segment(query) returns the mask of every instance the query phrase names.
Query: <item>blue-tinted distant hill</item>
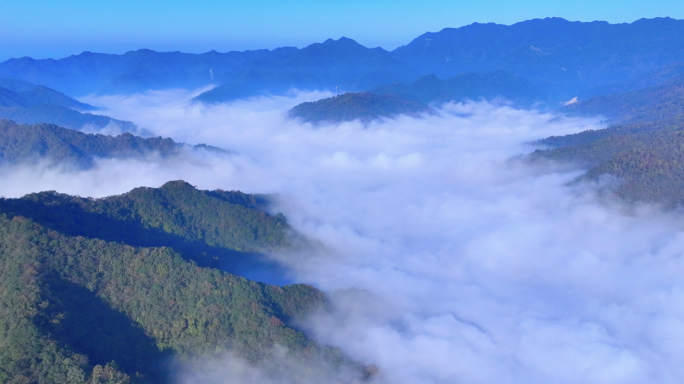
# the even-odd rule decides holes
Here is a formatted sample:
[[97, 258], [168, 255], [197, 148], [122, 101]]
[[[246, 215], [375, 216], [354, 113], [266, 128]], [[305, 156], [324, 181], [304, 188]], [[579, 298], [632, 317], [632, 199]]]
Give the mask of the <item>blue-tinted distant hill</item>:
[[82, 103], [53, 89], [40, 85], [31, 84], [23, 81], [11, 79], [0, 79], [0, 119], [6, 119], [25, 124], [50, 123], [76, 130], [86, 128], [98, 130], [108, 127], [125, 132], [139, 132], [138, 126], [130, 122], [118, 120], [105, 116], [79, 112], [82, 111], [95, 110], [96, 108], [88, 104]]
[[597, 87], [578, 94], [579, 98], [583, 100], [598, 96], [612, 95], [640, 90], [646, 88], [662, 85], [674, 80], [679, 77], [684, 76], [684, 62], [679, 62], [657, 70], [644, 72], [632, 78], [627, 81], [615, 83]]
[[401, 115], [418, 116], [422, 114], [432, 114], [433, 110], [423, 103], [393, 94], [377, 94], [367, 92], [349, 93], [315, 101], [302, 103], [289, 110], [289, 117], [316, 124], [325, 122], [334, 123], [357, 120], [366, 123], [379, 118], [389, 118]]
[[606, 22], [572, 22], [559, 18], [548, 18], [525, 21], [508, 26], [495, 24], [474, 24], [460, 28], [446, 28], [438, 32], [421, 35], [409, 44], [395, 50], [392, 55], [421, 73], [434, 73], [441, 78], [448, 78], [463, 72], [487, 72], [502, 69], [516, 75], [525, 77], [537, 85], [546, 85], [553, 99], [559, 100], [576, 96], [578, 92], [605, 84], [623, 82], [645, 71], [656, 70], [684, 60], [684, 21], [667, 18], [643, 19], [630, 24], [610, 24]]
[[231, 154], [223, 149], [202, 144], [193, 146], [182, 143], [178, 143], [169, 138], [155, 137], [143, 138], [127, 132], [117, 136], [113, 136], [98, 134], [88, 134], [50, 124], [18, 124], [13, 121], [0, 119], [0, 165], [30, 164], [45, 160], [51, 163], [67, 163], [76, 167], [86, 169], [93, 166], [96, 159], [111, 158], [138, 158], [142, 159], [154, 153], [164, 158], [182, 155], [184, 150], [193, 150], [206, 151], [221, 156]]
[[26, 107], [47, 104], [56, 105], [81, 111], [85, 111], [96, 110], [96, 108], [88, 104], [80, 102], [62, 93], [50, 88], [40, 85], [32, 84], [24, 81], [13, 79], [0, 78], [0, 97], [4, 97], [0, 101], [0, 106], [22, 106]]
[[220, 53], [213, 51], [203, 54], [188, 54], [177, 52], [156, 52], [149, 50], [140, 50], [120, 55], [112, 55], [87, 52], [58, 60], [35, 60], [27, 57], [9, 60], [0, 64], [0, 76], [38, 83], [62, 90], [71, 95], [82, 95], [92, 93], [129, 93], [177, 87], [192, 88], [215, 84], [237, 83], [251, 90], [266, 90], [271, 93], [287, 91], [291, 88], [308, 89], [333, 89], [337, 86], [346, 89], [363, 89], [383, 84], [410, 80], [417, 77], [412, 70], [392, 57], [391, 53], [379, 48], [371, 49], [362, 46], [351, 39], [341, 38], [311, 45], [302, 49], [292, 48], [279, 48], [271, 51], [266, 50]]
[[602, 115], [613, 121], [628, 122], [632, 123], [665, 120], [684, 116], [684, 74], [661, 84], [621, 93], [598, 96], [583, 100], [566, 107], [567, 111], [591, 116], [596, 115]]
[[497, 71], [483, 74], [469, 73], [464, 73], [448, 79], [440, 80], [436, 75], [430, 75], [423, 77], [412, 83], [408, 84], [401, 83], [372, 88], [370, 92], [378, 94], [393, 94], [427, 104], [454, 101], [476, 100], [484, 99], [489, 100], [500, 98], [515, 102], [520, 105], [529, 105], [533, 102], [543, 100], [544, 96], [540, 90], [524, 78], [512, 75], [504, 71]]
[[[342, 91], [359, 91], [395, 83], [409, 83], [429, 74], [434, 74], [443, 80], [465, 72], [484, 73], [501, 70], [527, 79], [546, 93], [548, 100], [564, 101], [593, 89], [626, 82], [646, 73], [660, 70], [684, 61], [684, 21], [667, 18], [644, 19], [628, 24], [610, 24], [606, 22], [571, 22], [557, 17], [525, 21], [508, 26], [496, 24], [476, 24], [427, 33], [391, 52], [378, 48], [366, 48], [347, 38], [316, 43], [301, 49], [291, 47], [241, 52], [191, 54], [142, 50], [115, 55], [86, 52], [58, 60], [35, 60], [27, 57], [0, 62], [0, 77], [13, 78], [44, 85], [74, 95], [97, 93], [128, 93], [177, 87], [194, 88], [215, 84], [239, 84], [250, 93], [280, 93], [291, 88], [332, 90], [337, 86]], [[221, 101], [217, 94], [213, 102]]]
[[267, 93], [265, 90], [249, 88], [240, 84], [232, 83], [228, 83], [216, 87], [208, 91], [202, 93], [193, 99], [193, 101], [209, 104], [215, 104], [250, 98], [263, 95]]

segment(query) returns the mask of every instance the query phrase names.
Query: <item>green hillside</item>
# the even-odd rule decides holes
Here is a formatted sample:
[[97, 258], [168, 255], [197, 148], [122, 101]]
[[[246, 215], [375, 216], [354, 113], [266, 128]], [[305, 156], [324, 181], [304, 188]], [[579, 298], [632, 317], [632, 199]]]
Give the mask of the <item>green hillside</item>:
[[538, 143], [551, 148], [544, 150], [538, 150], [531, 154], [531, 159], [548, 159], [577, 163], [589, 169], [581, 180], [596, 180], [606, 175], [614, 176], [617, 180], [611, 187], [617, 195], [627, 200], [660, 203], [673, 207], [684, 203], [684, 78], [680, 77], [661, 85], [609, 96], [596, 97], [572, 106], [571, 111], [587, 114], [599, 113], [622, 122], [602, 130], [591, 130], [571, 135], [543, 139]]
[[168, 382], [169, 359], [213, 355], [232, 349], [252, 363], [266, 358], [275, 344], [285, 346], [294, 357], [304, 361], [309, 356], [323, 356], [337, 366], [355, 367], [336, 351], [315, 344], [289, 325], [292, 320], [323, 304], [325, 300], [320, 291], [306, 285], [274, 286], [258, 283], [209, 267], [203, 267], [190, 259], [206, 260], [206, 250], [224, 250], [242, 253], [246, 251], [288, 247], [287, 224], [282, 216], [271, 216], [258, 209], [264, 206], [263, 198], [237, 192], [199, 191], [184, 182], [171, 182], [160, 188], [140, 188], [123, 195], [100, 199], [87, 199], [47, 192], [29, 195], [22, 199], [0, 199], [0, 371], [0, 383], [87, 383]]

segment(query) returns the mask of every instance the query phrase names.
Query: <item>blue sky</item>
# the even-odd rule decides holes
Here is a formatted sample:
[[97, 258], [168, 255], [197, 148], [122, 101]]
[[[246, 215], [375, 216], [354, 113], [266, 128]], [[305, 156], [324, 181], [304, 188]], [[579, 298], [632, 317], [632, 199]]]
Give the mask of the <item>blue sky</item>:
[[493, 22], [509, 24], [532, 18], [555, 16], [582, 21], [604, 20], [615, 23], [632, 21], [644, 17], [668, 16], [679, 19], [684, 18], [684, 0], [637, 1], [577, 0], [562, 2], [543, 0], [519, 0], [515, 1], [487, 0], [452, 1], [440, 0], [407, 1], [361, 0], [332, 1], [322, 0], [282, 1], [266, 0], [234, 1], [200, 0], [186, 1], [105, 0], [89, 1], [0, 0], [0, 60], [23, 56], [59, 58], [87, 50], [99, 52], [118, 53], [141, 48], [169, 51], [204, 52], [212, 49], [223, 51], [294, 46], [301, 47], [330, 38], [350, 37], [367, 46], [393, 49], [428, 31], [436, 31], [446, 27], [457, 27], [476, 22]]

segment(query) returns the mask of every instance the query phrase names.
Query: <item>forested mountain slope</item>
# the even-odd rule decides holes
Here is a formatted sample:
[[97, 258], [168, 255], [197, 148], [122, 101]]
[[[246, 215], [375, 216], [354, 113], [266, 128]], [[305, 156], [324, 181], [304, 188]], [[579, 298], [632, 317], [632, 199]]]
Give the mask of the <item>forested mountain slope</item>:
[[585, 131], [577, 134], [543, 139], [538, 143], [552, 148], [536, 151], [531, 155], [531, 159], [549, 159], [579, 163], [590, 170], [582, 178], [586, 180], [596, 180], [606, 175], [615, 176], [616, 182], [612, 187], [618, 195], [628, 200], [661, 203], [671, 207], [684, 203], [684, 93], [683, 78], [679, 78], [662, 85], [610, 96], [594, 98], [572, 106], [572, 112], [601, 113], [621, 122], [606, 129]]
[[679, 76], [660, 85], [612, 95], [594, 97], [568, 106], [568, 111], [580, 113], [584, 115], [603, 115], [615, 121], [630, 122], [643, 122], [670, 119], [684, 114], [684, 76]]
[[155, 153], [163, 157], [176, 156], [182, 153], [183, 148], [207, 150], [219, 154], [229, 153], [218, 148], [204, 145], [191, 146], [175, 142], [171, 139], [158, 137], [144, 138], [125, 133], [118, 136], [112, 136], [96, 134], [88, 134], [50, 124], [22, 125], [9, 120], [0, 119], [0, 164], [9, 164], [32, 163], [42, 160], [46, 160], [52, 163], [61, 163], [65, 162], [83, 168], [87, 168], [93, 165], [96, 158], [141, 158]]
[[391, 85], [372, 88], [369, 92], [377, 94], [393, 94], [408, 99], [417, 101], [426, 104], [454, 101], [460, 102], [467, 100], [491, 100], [500, 98], [511, 101], [519, 105], [528, 106], [537, 101], [544, 100], [542, 93], [526, 79], [512, 75], [502, 70], [484, 74], [468, 73], [461, 74], [454, 77], [442, 80], [434, 75], [425, 76], [410, 84], [399, 83]]
[[137, 188], [125, 194], [98, 199], [83, 198], [50, 192], [31, 194], [21, 199], [10, 199], [0, 200], [0, 206], [21, 214], [47, 227], [69, 235], [101, 238], [110, 241], [119, 241], [136, 246], [173, 247], [189, 258], [201, 263], [209, 263], [215, 258], [240, 252], [245, 253], [282, 249], [290, 247], [289, 227], [282, 215], [272, 216], [263, 211], [267, 204], [263, 197], [243, 194], [239, 192], [213, 191], [199, 191], [185, 181], [168, 182], [159, 188]]
[[312, 102], [307, 102], [297, 105], [289, 111], [289, 116], [307, 122], [315, 123], [328, 122], [338, 122], [358, 120], [365, 122], [384, 117], [392, 117], [400, 115], [408, 115], [415, 116], [433, 113], [432, 109], [422, 103], [393, 94], [376, 94], [367, 92], [348, 93]]
[[0, 199], [0, 346], [0, 381], [15, 383], [87, 383], [168, 382], [170, 357], [212, 356], [231, 349], [253, 363], [268, 356], [274, 344], [285, 346], [295, 357], [322, 356], [337, 366], [356, 367], [335, 351], [317, 345], [289, 325], [291, 319], [303, 315], [326, 302], [321, 293], [312, 287], [301, 285], [278, 287], [252, 282], [213, 268], [202, 267], [187, 258], [207, 259], [203, 252], [211, 249], [242, 250], [287, 246], [285, 220], [255, 209], [263, 204], [259, 197], [224, 191], [199, 191], [183, 182], [171, 182], [158, 189], [140, 188], [123, 195], [102, 199], [86, 199], [49, 192], [30, 195], [23, 199]]

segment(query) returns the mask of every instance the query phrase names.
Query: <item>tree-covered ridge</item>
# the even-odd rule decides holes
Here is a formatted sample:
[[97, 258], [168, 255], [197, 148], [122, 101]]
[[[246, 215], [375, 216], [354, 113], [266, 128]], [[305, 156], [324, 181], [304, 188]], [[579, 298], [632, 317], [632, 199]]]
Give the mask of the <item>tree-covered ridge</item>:
[[[166, 157], [179, 154], [186, 145], [175, 142], [171, 139], [158, 137], [144, 138], [127, 133], [116, 136], [112, 136], [97, 134], [88, 134], [50, 124], [23, 125], [7, 120], [0, 119], [0, 164], [14, 164], [47, 160], [54, 162], [68, 162], [86, 168], [92, 166], [96, 158], [109, 158], [142, 157], [154, 152]], [[212, 151], [218, 153], [228, 153], [217, 148], [204, 145], [199, 145], [194, 148]]]
[[660, 85], [648, 87], [642, 89], [610, 95], [594, 97], [568, 106], [569, 111], [576, 112], [587, 115], [604, 115], [615, 121], [628, 122], [634, 123], [663, 120], [675, 118], [684, 114], [684, 76], [679, 76]]
[[[286, 325], [290, 317], [301, 315], [324, 301], [320, 291], [304, 285], [277, 287], [256, 283], [213, 269], [203, 268], [184, 260], [170, 248], [141, 248], [95, 239], [65, 236], [19, 216], [0, 215], [0, 312], [0, 346], [0, 380], [11, 383], [76, 383], [95, 382], [108, 365], [115, 382], [166, 382], [164, 365], [170, 356], [214, 355], [229, 349], [254, 362], [264, 358], [275, 344], [287, 347], [293, 354], [304, 356], [328, 351], [311, 342], [302, 334]], [[339, 358], [334, 351], [329, 351], [332, 358]]]
[[48, 192], [33, 194], [20, 199], [0, 199], [0, 381], [11, 383], [87, 383], [167, 382], [169, 358], [215, 355], [230, 350], [254, 363], [267, 357], [275, 345], [284, 346], [298, 360], [322, 356], [339, 367], [358, 369], [338, 352], [315, 344], [287, 324], [326, 303], [322, 293], [307, 285], [272, 286], [251, 281], [195, 262], [229, 251], [247, 258], [252, 255], [240, 251], [289, 247], [288, 227], [282, 215], [271, 216], [262, 211], [266, 203], [264, 197], [224, 191], [199, 191], [185, 182], [170, 182], [159, 188], [139, 188], [125, 194], [101, 199], [89, 199]]
[[263, 211], [267, 204], [263, 197], [244, 194], [238, 191], [202, 191], [181, 180], [164, 184], [161, 188], [137, 188], [125, 194], [98, 199], [84, 198], [51, 192], [34, 193], [19, 199], [0, 199], [0, 209], [27, 217], [47, 227], [72, 236], [82, 236], [126, 243], [131, 245], [149, 247], [173, 247], [187, 258], [203, 264], [212, 265], [215, 259], [251, 257], [251, 253], [286, 249], [291, 245], [290, 228], [282, 214], [271, 215]]
[[615, 192], [621, 197], [632, 200], [663, 203], [672, 206], [684, 203], [684, 138], [684, 127], [681, 120], [671, 120], [620, 126], [598, 131], [589, 131], [567, 137], [551, 138], [543, 140], [566, 145], [547, 150], [538, 150], [531, 154], [532, 159], [550, 159], [560, 161], [570, 161], [582, 164], [590, 170], [582, 177], [589, 180], [597, 179], [604, 175], [611, 175], [618, 178], [619, 182], [615, 187]]
[[289, 111], [289, 116], [307, 122], [317, 123], [326, 122], [338, 122], [358, 120], [365, 122], [384, 117], [393, 117], [399, 115], [417, 116], [421, 114], [433, 113], [432, 109], [422, 103], [392, 94], [377, 94], [366, 92], [359, 93], [348, 93], [312, 102], [307, 102], [297, 105]]
[[585, 112], [601, 112], [617, 119], [623, 119], [621, 123], [602, 130], [591, 130], [571, 135], [543, 139], [538, 143], [552, 148], [545, 150], [538, 150], [531, 154], [531, 159], [548, 159], [578, 163], [590, 169], [581, 179], [596, 180], [607, 174], [616, 177], [617, 181], [612, 187], [618, 195], [628, 200], [662, 203], [670, 207], [684, 203], [684, 128], [684, 86], [683, 77], [662, 85], [612, 96], [593, 98], [573, 108]]
[[440, 80], [436, 75], [430, 75], [423, 77], [408, 85], [400, 83], [387, 86], [375, 87], [369, 91], [378, 94], [393, 94], [427, 104], [453, 101], [478, 100], [482, 99], [489, 100], [500, 98], [512, 101], [518, 104], [528, 105], [535, 101], [543, 99], [540, 91], [526, 79], [512, 75], [504, 71], [497, 71], [483, 74], [471, 73], [463, 73], [451, 78]]

